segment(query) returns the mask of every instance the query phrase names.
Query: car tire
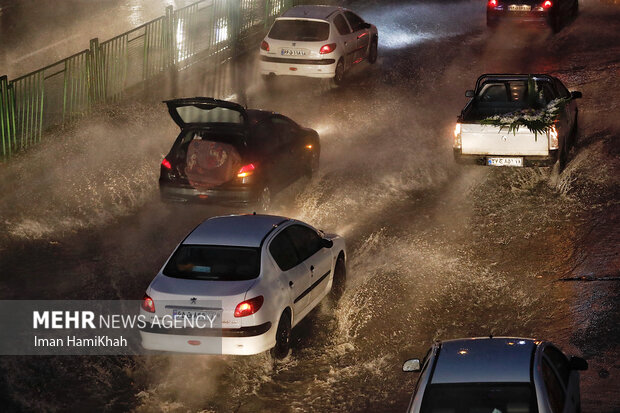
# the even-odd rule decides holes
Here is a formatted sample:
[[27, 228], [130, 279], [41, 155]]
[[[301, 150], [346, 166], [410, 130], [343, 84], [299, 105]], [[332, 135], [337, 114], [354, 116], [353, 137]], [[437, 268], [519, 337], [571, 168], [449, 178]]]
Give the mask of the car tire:
[[268, 211], [271, 206], [272, 194], [269, 186], [265, 185], [258, 194], [258, 198], [256, 204], [256, 208], [262, 213], [268, 212]]
[[330, 294], [334, 303], [338, 302], [344, 293], [345, 289], [346, 279], [346, 267], [344, 257], [340, 255], [337, 260], [334, 269], [333, 279], [332, 286]]
[[494, 19], [490, 18], [487, 14], [486, 24], [488, 28], [493, 29], [497, 28], [498, 24], [497, 19]]
[[368, 61], [371, 65], [372, 64], [376, 63], [378, 56], [378, 40], [374, 39], [371, 44], [369, 50], [368, 57]]
[[338, 61], [333, 79], [333, 83], [338, 86], [342, 84], [344, 77], [345, 73], [344, 62], [342, 58]]
[[551, 28], [554, 34], [555, 33], [559, 33], [562, 28], [562, 21], [559, 12], [558, 13], [554, 13], [550, 18], [551, 18]]
[[282, 314], [279, 321], [276, 333], [276, 343], [274, 347], [270, 350], [271, 356], [275, 359], [281, 360], [287, 356], [290, 350], [291, 336], [291, 322], [290, 318], [289, 313], [285, 311]]
[[572, 10], [572, 17], [575, 18], [579, 15], [579, 0], [575, 0]]

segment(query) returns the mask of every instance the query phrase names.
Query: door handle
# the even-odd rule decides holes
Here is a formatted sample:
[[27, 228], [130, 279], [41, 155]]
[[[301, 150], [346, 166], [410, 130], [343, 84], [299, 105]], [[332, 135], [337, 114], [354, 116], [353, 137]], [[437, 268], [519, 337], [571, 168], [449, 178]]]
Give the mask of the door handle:
[[291, 287], [292, 288], [294, 284], [294, 282], [293, 281], [289, 281], [289, 287]]

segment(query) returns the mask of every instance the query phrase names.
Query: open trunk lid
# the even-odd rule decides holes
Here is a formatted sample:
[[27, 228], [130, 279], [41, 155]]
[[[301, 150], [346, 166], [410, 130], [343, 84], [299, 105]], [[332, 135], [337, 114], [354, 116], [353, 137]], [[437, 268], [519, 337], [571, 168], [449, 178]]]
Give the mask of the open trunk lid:
[[168, 105], [168, 110], [172, 118], [182, 129], [191, 126], [206, 126], [210, 124], [235, 124], [241, 127], [246, 127], [248, 116], [244, 107], [236, 103], [205, 97], [195, 97], [193, 98], [186, 98], [163, 101]]

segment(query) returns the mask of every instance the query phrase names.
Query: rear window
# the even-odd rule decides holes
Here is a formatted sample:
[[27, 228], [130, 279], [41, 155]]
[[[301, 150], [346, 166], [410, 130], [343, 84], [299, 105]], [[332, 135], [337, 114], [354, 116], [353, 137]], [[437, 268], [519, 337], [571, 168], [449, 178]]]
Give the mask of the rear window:
[[247, 280], [257, 278], [260, 272], [260, 253], [259, 248], [195, 245], [181, 245], [174, 254], [163, 270], [163, 274], [169, 277], [200, 280], [231, 281]]
[[276, 20], [273, 25], [267, 37], [277, 40], [298, 41], [323, 41], [328, 39], [329, 35], [329, 23], [323, 22], [303, 20]]
[[506, 413], [537, 413], [537, 409], [533, 392], [529, 383], [476, 383], [472, 384], [433, 384], [426, 390], [423, 400], [421, 413], [475, 413], [481, 412]]
[[185, 123], [231, 123], [240, 124], [244, 123], [244, 119], [241, 113], [238, 111], [222, 107], [212, 107], [186, 106], [181, 106], [176, 109], [178, 114]]

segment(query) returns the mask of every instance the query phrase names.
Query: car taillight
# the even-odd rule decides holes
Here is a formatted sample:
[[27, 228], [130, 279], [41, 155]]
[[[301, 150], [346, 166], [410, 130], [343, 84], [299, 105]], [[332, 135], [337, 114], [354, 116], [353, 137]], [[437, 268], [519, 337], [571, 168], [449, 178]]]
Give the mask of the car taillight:
[[161, 165], [167, 169], [171, 169], [172, 167], [170, 162], [165, 158], [164, 158], [161, 163]]
[[265, 41], [263, 40], [260, 47], [262, 51], [263, 50], [268, 51], [270, 50], [269, 44]]
[[146, 293], [143, 298], [141, 306], [144, 310], [148, 312], [153, 313], [155, 312], [154, 302], [151, 297], [149, 297]]
[[322, 54], [328, 54], [332, 52], [336, 49], [337, 45], [336, 43], [331, 43], [333, 44], [327, 44], [322, 46], [320, 49], [319, 53]]
[[460, 149], [462, 147], [461, 136], [461, 123], [456, 123], [456, 125], [454, 131], [454, 138], [453, 147], [456, 148]]
[[552, 7], [553, 3], [551, 2], [553, 1], [547, 0], [543, 3], [542, 7], [545, 9], [548, 9]]
[[243, 178], [252, 175], [256, 167], [253, 163], [246, 165], [239, 169], [237, 176], [239, 178]]
[[497, 0], [489, 0], [488, 5], [488, 7], [496, 7], [498, 3], [497, 4]]
[[559, 142], [557, 130], [555, 126], [556, 125], [552, 126], [548, 133], [549, 145], [549, 149], [551, 150], [555, 150], [559, 149]]
[[258, 296], [256, 297], [242, 302], [237, 305], [234, 313], [234, 317], [243, 317], [251, 315], [257, 312], [261, 308], [264, 301], [263, 296]]

